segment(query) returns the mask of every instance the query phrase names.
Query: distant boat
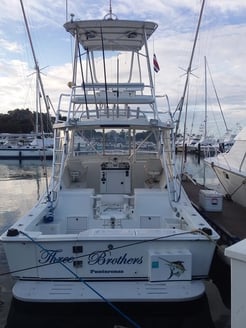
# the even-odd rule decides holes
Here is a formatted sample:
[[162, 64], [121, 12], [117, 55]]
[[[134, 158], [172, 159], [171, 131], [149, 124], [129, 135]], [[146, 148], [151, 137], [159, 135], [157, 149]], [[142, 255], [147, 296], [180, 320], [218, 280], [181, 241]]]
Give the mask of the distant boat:
[[[40, 116], [40, 121], [43, 119], [41, 115], [38, 114], [41, 112], [41, 98], [43, 98], [47, 112], [49, 118], [49, 106], [47, 97], [44, 92], [43, 84], [41, 78], [40, 71], [34, 51], [30, 34], [26, 19], [25, 14], [24, 15], [25, 21], [28, 34], [34, 59], [36, 72], [36, 113], [35, 132], [28, 134], [15, 134], [5, 133], [1, 134], [0, 139], [0, 159], [20, 159], [18, 160], [27, 159], [53, 159], [53, 154], [54, 136], [52, 132], [44, 132], [42, 128], [38, 129], [39, 124], [38, 119]], [[52, 131], [51, 122], [48, 122], [49, 127], [49, 131]], [[40, 127], [43, 127], [43, 122], [40, 122]], [[24, 13], [24, 7], [22, 12]], [[40, 97], [41, 93], [43, 97]]]
[[[170, 112], [161, 121], [157, 106], [152, 75], [152, 63], [148, 49], [148, 40], [157, 28], [157, 24], [151, 21], [123, 20], [117, 18], [110, 12], [104, 19], [80, 20], [70, 20], [63, 26], [75, 39], [73, 70], [69, 93], [61, 95], [54, 127], [54, 154], [51, 180], [46, 192], [38, 203], [1, 236], [11, 272], [16, 281], [13, 291], [14, 297], [23, 301], [46, 302], [83, 302], [94, 311], [94, 306], [104, 302], [116, 306], [126, 305], [132, 308], [140, 303], [147, 309], [150, 304], [160, 304], [165, 307], [166, 302], [184, 302], [200, 298], [205, 292], [203, 280], [207, 278], [219, 236], [192, 205], [182, 186], [180, 172], [176, 167], [173, 131], [175, 126]], [[66, 121], [61, 121], [60, 116], [66, 116]]]
[[201, 155], [204, 157], [212, 155], [217, 154], [219, 150], [219, 145], [216, 139], [212, 136], [203, 136], [199, 141], [199, 142], [194, 145], [193, 146], [193, 152], [197, 153], [200, 152], [200, 156]]
[[1, 139], [0, 150], [0, 159], [41, 159], [43, 158], [52, 159], [53, 155], [53, 138], [50, 134], [42, 136], [39, 136], [35, 134], [4, 134]]
[[219, 154], [215, 157], [207, 158], [204, 159], [205, 163], [211, 167], [215, 173], [221, 184], [227, 197], [231, 198], [235, 202], [242, 205], [242, 206], [246, 206], [246, 127], [244, 127], [238, 134], [235, 139], [233, 144], [228, 152]]
[[222, 152], [228, 152], [234, 143], [235, 142], [235, 138], [241, 130], [242, 128], [240, 124], [238, 122], [236, 125], [236, 129], [227, 129], [223, 137], [222, 138], [218, 140], [219, 144], [219, 151]]
[[[53, 133], [45, 133], [43, 128], [42, 115], [38, 114], [41, 113], [41, 97], [45, 104], [46, 110], [49, 118], [50, 118], [49, 111], [49, 100], [44, 91], [41, 75], [39, 67], [34, 50], [29, 29], [26, 18], [22, 1], [20, 1], [23, 13], [26, 28], [29, 39], [34, 61], [35, 65], [36, 77], [36, 113], [35, 132], [31, 134], [20, 135], [16, 134], [6, 134], [4, 141], [0, 138], [0, 158], [3, 159], [51, 159], [53, 158], [53, 147], [54, 143]], [[38, 121], [39, 115], [40, 117], [40, 133], [38, 130]], [[51, 122], [48, 122], [49, 127], [49, 131], [52, 131]]]
[[196, 153], [200, 152], [200, 155], [205, 156], [211, 155], [217, 153], [219, 149], [219, 145], [216, 139], [212, 136], [205, 136], [204, 133], [203, 129], [203, 125], [201, 125], [199, 131], [200, 132], [196, 134], [192, 134], [192, 135], [187, 137], [186, 142], [187, 152], [192, 153]]

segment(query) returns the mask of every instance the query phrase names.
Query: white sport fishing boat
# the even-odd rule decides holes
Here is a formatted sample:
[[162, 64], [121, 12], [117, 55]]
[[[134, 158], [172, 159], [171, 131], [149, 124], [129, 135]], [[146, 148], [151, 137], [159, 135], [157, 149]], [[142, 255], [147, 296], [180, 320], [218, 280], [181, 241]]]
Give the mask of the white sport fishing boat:
[[[123, 20], [116, 18], [111, 12], [101, 20], [70, 20], [63, 26], [75, 39], [75, 46], [72, 79], [69, 83], [70, 93], [60, 96], [54, 132], [54, 151], [51, 181], [47, 191], [36, 205], [1, 236], [10, 270], [17, 281], [13, 289], [13, 296], [19, 300], [37, 302], [83, 302], [92, 304], [100, 302], [141, 303], [188, 301], [201, 297], [205, 291], [203, 280], [207, 278], [217, 241], [219, 236], [193, 207], [181, 185], [180, 175], [175, 166], [175, 151], [172, 116], [168, 113], [166, 119], [161, 120], [158, 112], [152, 75], [152, 63], [148, 51], [147, 42], [157, 28], [157, 24], [151, 21]], [[78, 148], [78, 136], [83, 142], [83, 149]], [[66, 115], [66, 121], [59, 120]]]
[[3, 140], [3, 141], [0, 145], [0, 159], [16, 159], [20, 160], [25, 159], [52, 159], [53, 155], [53, 137], [47, 135], [43, 135], [21, 134], [7, 134]]

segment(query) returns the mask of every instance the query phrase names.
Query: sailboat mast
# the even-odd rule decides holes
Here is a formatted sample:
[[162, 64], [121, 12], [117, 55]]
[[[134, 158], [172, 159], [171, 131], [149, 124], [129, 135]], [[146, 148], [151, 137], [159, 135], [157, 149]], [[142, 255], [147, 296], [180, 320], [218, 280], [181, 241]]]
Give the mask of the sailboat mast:
[[202, 18], [205, 2], [205, 0], [203, 0], [200, 12], [198, 23], [195, 36], [195, 39], [194, 39], [192, 51], [189, 64], [187, 69], [186, 76], [185, 86], [184, 87], [183, 94], [176, 110], [176, 111], [179, 110], [179, 114], [176, 127], [176, 136], [178, 132], [181, 115], [184, 103], [184, 100], [186, 95], [190, 77], [192, 69], [192, 65], [195, 51], [198, 37], [199, 32]]
[[204, 128], [205, 126], [204, 134], [205, 140], [207, 136], [207, 65], [206, 56], [204, 57], [205, 73], [205, 117]]
[[222, 108], [218, 95], [214, 82], [212, 76], [207, 60], [206, 61], [207, 64], [206, 64], [210, 78], [212, 83], [213, 89], [215, 93], [216, 99], [218, 103], [222, 117], [225, 127], [227, 133], [229, 130], [227, 123], [225, 119], [225, 116], [224, 116]]
[[[205, 110], [204, 127], [204, 139], [206, 143], [207, 135], [207, 63], [206, 56], [204, 56], [204, 60], [205, 78], [204, 90], [205, 96]], [[206, 183], [206, 178], [205, 165], [203, 165], [203, 183], [204, 187]]]

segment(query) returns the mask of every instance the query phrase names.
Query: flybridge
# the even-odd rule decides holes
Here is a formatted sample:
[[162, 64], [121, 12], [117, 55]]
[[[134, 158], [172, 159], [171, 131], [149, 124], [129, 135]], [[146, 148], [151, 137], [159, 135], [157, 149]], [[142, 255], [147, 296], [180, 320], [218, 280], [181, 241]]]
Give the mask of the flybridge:
[[[71, 95], [65, 95], [61, 97], [61, 101], [59, 105], [59, 112], [63, 107], [63, 103], [69, 98], [71, 105], [68, 114], [69, 119], [77, 119], [78, 125], [84, 119], [88, 120], [93, 118], [107, 120], [107, 121], [126, 118], [120, 124], [126, 125], [129, 119], [133, 119], [148, 125], [148, 118], [157, 119], [158, 117], [154, 92], [154, 85], [152, 75], [152, 67], [149, 55], [147, 42], [156, 29], [158, 24], [149, 21], [125, 20], [113, 19], [111, 14], [109, 19], [97, 20], [77, 21], [72, 18], [70, 22], [65, 23], [64, 28], [75, 38], [74, 51], [74, 56], [73, 75], [69, 86], [71, 89]], [[81, 50], [82, 46], [86, 51]]]
[[117, 19], [113, 20], [102, 20], [74, 21], [72, 20], [64, 24], [65, 29], [75, 37], [77, 35], [79, 43], [83, 46], [83, 48], [89, 51], [95, 51], [103, 49], [117, 51], [123, 50], [132, 51], [137, 51], [141, 49], [145, 43], [157, 28], [157, 24], [153, 22], [122, 20]]

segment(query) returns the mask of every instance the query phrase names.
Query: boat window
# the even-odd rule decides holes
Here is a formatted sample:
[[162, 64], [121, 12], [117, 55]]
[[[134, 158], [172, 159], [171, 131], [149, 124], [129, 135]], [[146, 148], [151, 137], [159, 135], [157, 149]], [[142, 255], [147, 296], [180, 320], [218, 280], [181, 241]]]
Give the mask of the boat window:
[[141, 130], [139, 131], [127, 128], [116, 129], [112, 128], [108, 128], [104, 128], [96, 129], [89, 129], [82, 132], [84, 133], [78, 131], [74, 137], [74, 143], [75, 155], [79, 155], [85, 152], [92, 153], [107, 155], [111, 155], [112, 152], [124, 155], [124, 154], [129, 156], [133, 153], [140, 152], [157, 152], [157, 146], [154, 135], [151, 130], [145, 131]]

